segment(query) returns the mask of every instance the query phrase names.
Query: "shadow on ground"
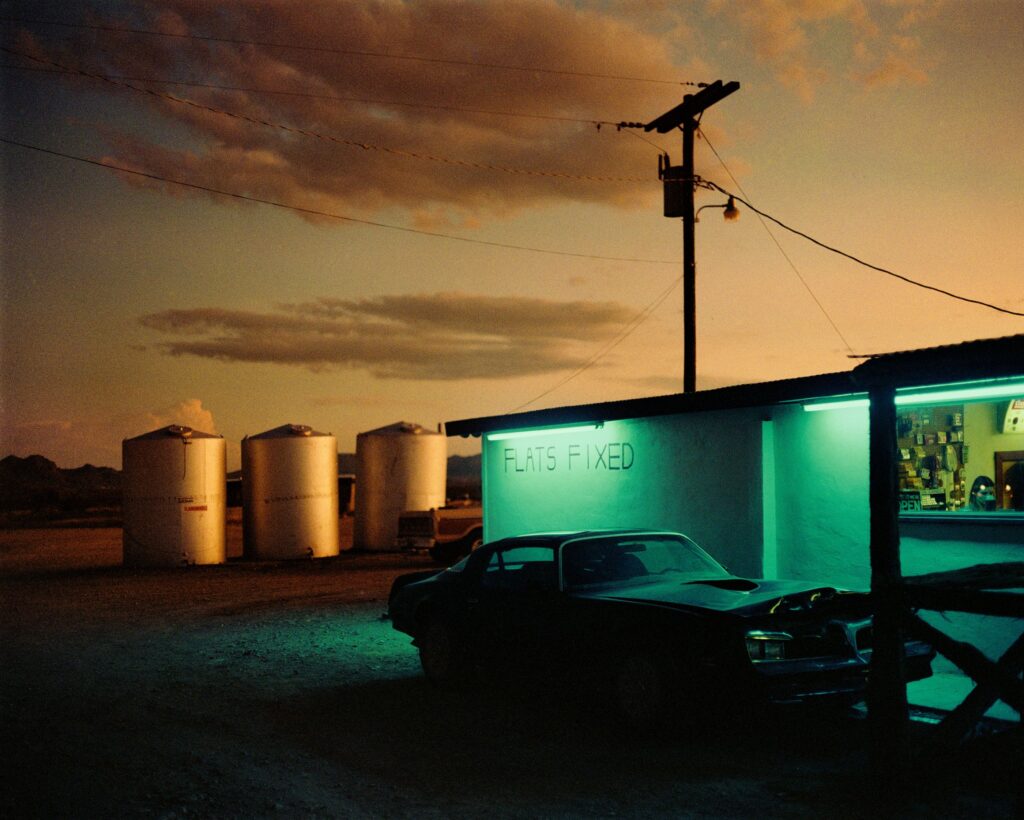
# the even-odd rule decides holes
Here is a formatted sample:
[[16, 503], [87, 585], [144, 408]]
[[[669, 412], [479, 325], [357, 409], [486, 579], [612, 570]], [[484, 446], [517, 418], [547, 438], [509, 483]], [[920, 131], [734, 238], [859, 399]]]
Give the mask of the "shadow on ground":
[[[418, 677], [354, 686], [324, 688], [286, 703], [264, 704], [269, 718], [278, 722], [277, 730], [341, 770], [357, 769], [369, 776], [415, 788], [431, 806], [492, 806], [495, 812], [639, 816], [742, 817], [760, 802], [762, 817], [802, 817], [823, 814], [834, 817], [919, 816], [1000, 817], [1012, 799], [1012, 769], [1017, 765], [1013, 747], [981, 749], [943, 761], [941, 768], [916, 773], [917, 785], [908, 804], [898, 805], [889, 794], [874, 802], [866, 776], [866, 723], [853, 714], [834, 710], [770, 709], [756, 714], [725, 710], [667, 723], [657, 732], [641, 734], [623, 729], [607, 717], [599, 698], [535, 685], [490, 684], [460, 693], [438, 691]], [[968, 779], [973, 789], [983, 785], [989, 796], [956, 810], [955, 799]]]

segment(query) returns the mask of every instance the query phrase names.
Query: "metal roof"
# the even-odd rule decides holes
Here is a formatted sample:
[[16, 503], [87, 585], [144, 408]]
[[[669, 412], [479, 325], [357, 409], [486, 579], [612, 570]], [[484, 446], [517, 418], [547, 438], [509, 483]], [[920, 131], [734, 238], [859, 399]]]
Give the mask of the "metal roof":
[[1024, 339], [1023, 335], [973, 341], [938, 347], [874, 355], [850, 371], [725, 387], [711, 390], [561, 407], [518, 413], [450, 421], [445, 425], [448, 436], [474, 436], [489, 432], [578, 423], [586, 423], [772, 405], [863, 392], [873, 385], [883, 383], [909, 387], [1009, 376], [1024, 376]]
[[562, 407], [496, 416], [474, 418], [448, 422], [445, 427], [449, 436], [470, 436], [494, 431], [578, 423], [603, 422], [625, 419], [760, 406], [845, 394], [864, 390], [852, 384], [849, 372], [827, 374], [761, 383], [725, 387], [712, 390]]
[[853, 381], [864, 389], [873, 384], [884, 383], [907, 387], [970, 380], [1024, 375], [1024, 334], [1016, 335], [871, 356], [852, 371]]

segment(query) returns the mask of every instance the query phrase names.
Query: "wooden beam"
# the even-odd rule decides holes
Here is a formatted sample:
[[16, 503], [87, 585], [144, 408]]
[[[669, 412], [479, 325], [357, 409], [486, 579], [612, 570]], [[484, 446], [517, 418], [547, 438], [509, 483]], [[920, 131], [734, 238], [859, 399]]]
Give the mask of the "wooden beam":
[[909, 607], [937, 611], [954, 611], [985, 615], [1024, 618], [1024, 595], [1017, 593], [934, 588], [906, 585], [905, 590], [905, 599]]
[[908, 630], [915, 636], [927, 642], [952, 661], [972, 678], [978, 684], [990, 685], [997, 689], [998, 696], [1019, 712], [1024, 713], [1024, 684], [1019, 677], [1019, 671], [994, 663], [974, 646], [954, 639], [927, 623], [918, 616], [907, 612], [906, 619]]
[[999, 562], [973, 565], [961, 568], [905, 577], [904, 581], [908, 586], [938, 588], [949, 588], [983, 590], [1003, 589], [1024, 587], [1024, 562]]
[[[960, 743], [981, 719], [987, 710], [999, 697], [999, 686], [993, 681], [979, 682], [965, 700], [944, 718], [933, 737], [934, 743], [939, 746], [952, 746]], [[997, 665], [1007, 673], [1012, 674], [1017, 670], [1017, 675], [1024, 664], [1024, 634], [1022, 634], [1001, 657]]]
[[902, 787], [908, 759], [908, 729], [909, 721], [904, 664], [905, 646], [902, 627], [904, 610], [899, 543], [897, 489], [895, 388], [888, 383], [870, 387], [869, 436], [869, 481], [871, 590], [874, 607], [873, 649], [867, 695], [872, 767], [881, 787], [897, 791]]

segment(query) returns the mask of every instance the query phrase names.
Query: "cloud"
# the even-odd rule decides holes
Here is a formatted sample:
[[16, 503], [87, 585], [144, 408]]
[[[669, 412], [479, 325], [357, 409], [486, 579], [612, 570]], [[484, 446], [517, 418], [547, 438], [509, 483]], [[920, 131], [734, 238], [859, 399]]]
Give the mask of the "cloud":
[[192, 398], [147, 414], [148, 429], [158, 429], [171, 425], [179, 425], [188, 427], [201, 432], [215, 434], [217, 431], [212, 412], [202, 406], [202, 399]]
[[[712, 0], [710, 9], [726, 16], [740, 26], [751, 39], [755, 55], [773, 70], [777, 80], [805, 102], [811, 102], [819, 88], [830, 80], [832, 63], [844, 64], [851, 59], [858, 67], [856, 71], [845, 73], [853, 80], [869, 88], [907, 83], [917, 85], [927, 82], [929, 65], [919, 57], [916, 38], [906, 33], [925, 19], [920, 0], [889, 0], [883, 5], [869, 5], [862, 0], [747, 0], [741, 3]], [[887, 30], [899, 30], [905, 34], [886, 36]]]
[[902, 85], [925, 85], [928, 81], [928, 74], [926, 68], [929, 64], [920, 57], [920, 40], [915, 37], [893, 35], [889, 38], [887, 52], [880, 58], [874, 58], [866, 48], [859, 49], [857, 55], [862, 67], [854, 72], [854, 77], [868, 88], [891, 87]]
[[503, 378], [557, 372], [582, 365], [593, 352], [593, 343], [609, 338], [633, 318], [633, 310], [614, 302], [557, 301], [522, 297], [494, 297], [460, 293], [384, 296], [358, 300], [325, 298], [302, 304], [282, 305], [270, 312], [231, 310], [213, 307], [167, 310], [140, 317], [144, 327], [175, 337], [161, 346], [169, 355], [186, 355], [231, 362], [270, 363], [321, 369], [342, 366], [364, 369], [378, 377], [426, 380], [455, 380], [465, 378]]
[[132, 411], [114, 417], [106, 416], [94, 418], [85, 417], [23, 421], [8, 418], [0, 426], [0, 452], [24, 457], [33, 454], [43, 455], [63, 467], [78, 467], [85, 463], [103, 466], [121, 467], [121, 441], [172, 424], [184, 425], [206, 433], [217, 433], [212, 413], [202, 405], [202, 399], [192, 398], [152, 410]]
[[[598, 80], [575, 72], [673, 80], [691, 79], [673, 58], [669, 40], [622, 16], [546, 0], [519, 0], [515, 3], [470, 3], [442, 0], [367, 5], [363, 0], [306, 0], [302, 3], [237, 0], [228, 5], [163, 0], [126, 9], [121, 18], [96, 12], [91, 20], [99, 25], [302, 46], [295, 48], [88, 31], [43, 54], [90, 71], [130, 77], [179, 79], [251, 90], [169, 87], [169, 93], [215, 108], [351, 142], [397, 149], [400, 155], [312, 138], [137, 93], [137, 105], [191, 139], [163, 143], [151, 140], [152, 126], [135, 134], [107, 132], [111, 161], [147, 172], [310, 208], [363, 216], [397, 206], [407, 210], [420, 225], [468, 224], [538, 206], [570, 201], [599, 202], [628, 208], [646, 206], [659, 195], [650, 146], [608, 127], [598, 130], [591, 121], [647, 120], [678, 99], [679, 85]], [[472, 164], [564, 173], [562, 177], [502, 173]], [[651, 177], [651, 183], [577, 180], [571, 176]], [[498, 70], [480, 64], [553, 68], [567, 73]], [[373, 57], [369, 52], [422, 57], [465, 64]], [[131, 92], [85, 80], [92, 88], [133, 100]], [[540, 118], [494, 116], [483, 111], [531, 113]], [[471, 166], [428, 160], [425, 156], [455, 158]], [[287, 91], [271, 95], [250, 89]]]

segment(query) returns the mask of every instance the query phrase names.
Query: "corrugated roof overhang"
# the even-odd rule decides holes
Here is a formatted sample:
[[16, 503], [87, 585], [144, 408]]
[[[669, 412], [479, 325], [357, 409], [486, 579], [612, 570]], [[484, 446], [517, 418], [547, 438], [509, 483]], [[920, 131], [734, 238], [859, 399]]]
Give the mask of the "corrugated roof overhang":
[[777, 381], [725, 387], [712, 390], [555, 408], [505, 415], [474, 418], [447, 422], [445, 426], [448, 436], [473, 436], [491, 432], [580, 423], [592, 423], [706, 411], [771, 405], [852, 393], [863, 390], [851, 383], [850, 372], [827, 374]]
[[771, 405], [864, 392], [875, 384], [886, 383], [901, 387], [949, 384], [982, 379], [1024, 376], [1024, 335], [1012, 336], [874, 356], [850, 371], [760, 383], [732, 386], [711, 390], [548, 409], [496, 416], [472, 418], [448, 422], [445, 429], [449, 436], [474, 436], [492, 432], [581, 423], [591, 423], [707, 411]]
[[876, 384], [888, 384], [898, 387], [914, 387], [986, 379], [1024, 376], [1024, 333], [1013, 336], [973, 341], [950, 345], [873, 356], [852, 370], [852, 380], [859, 390], [865, 390]]

